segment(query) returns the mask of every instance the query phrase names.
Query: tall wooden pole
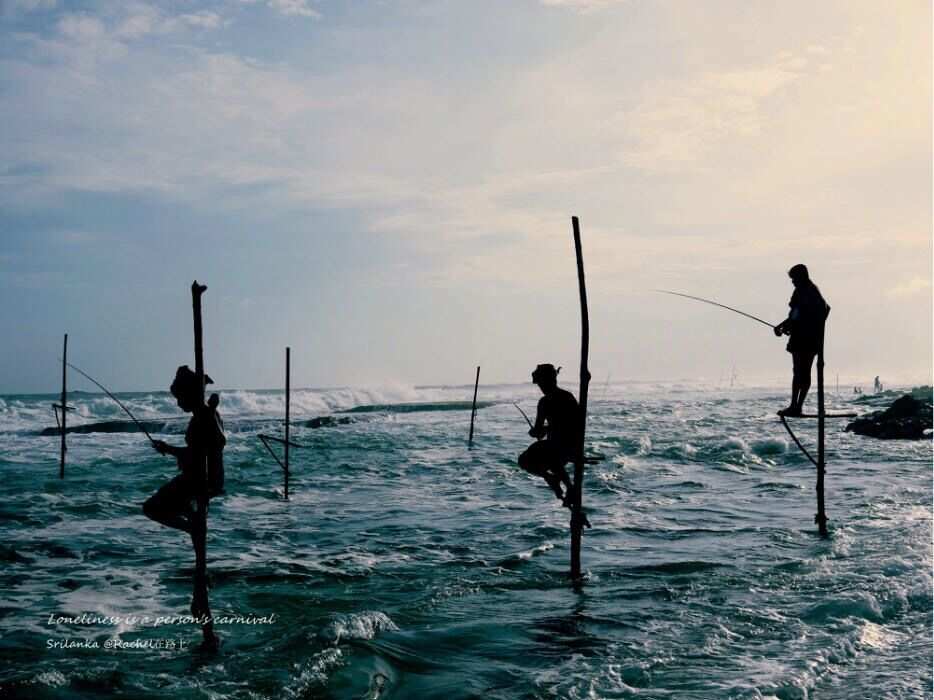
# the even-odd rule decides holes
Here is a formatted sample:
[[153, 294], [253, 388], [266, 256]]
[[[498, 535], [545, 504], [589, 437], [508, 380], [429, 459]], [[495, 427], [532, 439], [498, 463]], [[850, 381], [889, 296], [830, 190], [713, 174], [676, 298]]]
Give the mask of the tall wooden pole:
[[60, 461], [60, 478], [64, 479], [65, 473], [66, 445], [66, 429], [67, 401], [66, 375], [67, 365], [67, 355], [68, 335], [67, 332], [64, 336], [62, 372], [61, 414], [61, 438]]
[[289, 478], [290, 474], [289, 470], [290, 426], [290, 347], [286, 347], [286, 354], [285, 398], [285, 435], [284, 458], [284, 496], [287, 500], [289, 496]]
[[474, 427], [478, 389], [480, 370], [480, 366], [478, 366], [476, 372], [475, 388], [473, 396], [473, 400], [469, 436], [469, 443], [472, 443], [474, 432]]
[[580, 373], [579, 416], [580, 420], [579, 439], [576, 449], [573, 489], [571, 529], [571, 578], [578, 579], [581, 575], [580, 553], [582, 534], [585, 519], [581, 511], [582, 503], [582, 486], [585, 461], [584, 454], [584, 440], [586, 432], [587, 401], [590, 376], [588, 368], [589, 342], [589, 321], [582, 251], [578, 218], [574, 216], [572, 220], [578, 274], [581, 315], [581, 331], [582, 335], [581, 348]]
[[[196, 558], [192, 613], [197, 618], [201, 618], [204, 647], [216, 647], [219, 641], [213, 630], [213, 623], [209, 606], [206, 563], [207, 514], [208, 503], [207, 486], [207, 453], [194, 456], [201, 467], [196, 471], [198, 483], [196, 500], [197, 506], [191, 535]], [[203, 342], [201, 304], [201, 295], [208, 288], [194, 281], [191, 287], [194, 325], [195, 357], [195, 369], [199, 391], [195, 412], [204, 411], [204, 379]]]
[[822, 328], [820, 335], [817, 362], [818, 406], [818, 448], [817, 481], [816, 487], [817, 495], [817, 505], [818, 511], [814, 519], [819, 527], [820, 537], [828, 537], [824, 490], [825, 472], [825, 417], [824, 394], [824, 332]]

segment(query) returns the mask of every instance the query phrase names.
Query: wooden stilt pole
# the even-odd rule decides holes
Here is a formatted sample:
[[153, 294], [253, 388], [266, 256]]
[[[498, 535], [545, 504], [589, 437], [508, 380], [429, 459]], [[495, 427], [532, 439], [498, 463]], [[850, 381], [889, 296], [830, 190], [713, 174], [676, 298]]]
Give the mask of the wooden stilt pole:
[[587, 401], [590, 375], [588, 368], [589, 342], [589, 321], [582, 251], [578, 218], [574, 216], [572, 220], [578, 274], [581, 315], [581, 329], [582, 335], [581, 348], [579, 410], [580, 418], [579, 443], [576, 449], [573, 488], [571, 528], [571, 564], [570, 575], [572, 579], [579, 579], [581, 575], [580, 551], [583, 527], [586, 519], [581, 510], [582, 504], [582, 485], [585, 462], [584, 451], [584, 440], [586, 432]]
[[475, 388], [473, 396], [473, 400], [469, 436], [469, 444], [472, 444], [476, 411], [476, 407], [480, 370], [480, 366], [478, 366], [476, 372]]
[[824, 487], [825, 477], [825, 418], [824, 393], [824, 338], [822, 329], [819, 344], [817, 363], [818, 405], [818, 448], [817, 471], [817, 482], [816, 486], [818, 511], [814, 519], [819, 527], [820, 537], [828, 537]]
[[[220, 643], [214, 632], [209, 604], [206, 559], [207, 515], [208, 504], [207, 485], [207, 454], [200, 454], [195, 456], [199, 462], [197, 492], [197, 506], [191, 535], [196, 559], [192, 611], [193, 616], [200, 619], [202, 625], [203, 645], [207, 648], [214, 648]], [[201, 412], [205, 406], [204, 395], [204, 373], [201, 297], [207, 287], [194, 281], [191, 286], [194, 327], [195, 355], [195, 369], [199, 390], [199, 395], [195, 411]]]
[[64, 479], [65, 473], [66, 445], [66, 417], [68, 408], [67, 405], [67, 391], [66, 382], [68, 333], [64, 334], [62, 373], [61, 414], [61, 438], [60, 461], [60, 478]]
[[289, 498], [289, 481], [290, 473], [289, 469], [290, 427], [290, 347], [286, 347], [286, 366], [285, 389], [285, 435], [284, 458], [284, 496], [286, 500]]

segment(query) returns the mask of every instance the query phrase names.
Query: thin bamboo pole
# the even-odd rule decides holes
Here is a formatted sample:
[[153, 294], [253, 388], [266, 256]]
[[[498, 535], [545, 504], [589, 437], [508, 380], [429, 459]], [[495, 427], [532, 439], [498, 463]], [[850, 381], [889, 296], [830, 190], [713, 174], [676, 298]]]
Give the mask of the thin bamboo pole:
[[66, 417], [68, 408], [67, 405], [67, 388], [66, 384], [67, 374], [67, 356], [68, 334], [64, 334], [62, 373], [61, 410], [61, 438], [60, 461], [60, 478], [64, 479], [65, 473], [66, 447]]
[[469, 435], [469, 444], [472, 444], [474, 433], [474, 426], [475, 420], [478, 389], [480, 370], [480, 366], [477, 366], [472, 408]]
[[285, 396], [285, 436], [284, 459], [284, 496], [286, 500], [289, 498], [289, 481], [290, 473], [289, 468], [290, 444], [289, 440], [290, 432], [290, 347], [286, 347], [286, 354]]
[[571, 527], [571, 564], [570, 575], [573, 580], [581, 577], [580, 553], [582, 534], [585, 518], [582, 512], [582, 487], [585, 462], [584, 451], [584, 440], [586, 432], [587, 401], [590, 376], [588, 366], [589, 344], [589, 321], [583, 260], [578, 217], [574, 216], [572, 221], [578, 276], [581, 313], [581, 344], [579, 414], [580, 418], [579, 438], [575, 458]]
[[824, 390], [824, 333], [822, 329], [820, 336], [817, 363], [818, 403], [818, 449], [816, 490], [817, 494], [817, 512], [815, 520], [819, 527], [820, 536], [824, 538], [828, 537], [827, 520], [825, 509], [825, 421]]
[[[191, 535], [196, 559], [192, 614], [201, 621], [204, 646], [210, 648], [216, 647], [219, 641], [213, 630], [213, 623], [209, 606], [206, 561], [207, 511], [208, 506], [207, 485], [207, 454], [196, 455], [201, 467], [197, 472], [198, 478], [197, 506]], [[199, 390], [199, 395], [195, 412], [201, 412], [204, 408], [204, 379], [203, 342], [201, 303], [201, 296], [208, 288], [194, 281], [191, 286], [194, 328], [195, 354], [195, 369]]]

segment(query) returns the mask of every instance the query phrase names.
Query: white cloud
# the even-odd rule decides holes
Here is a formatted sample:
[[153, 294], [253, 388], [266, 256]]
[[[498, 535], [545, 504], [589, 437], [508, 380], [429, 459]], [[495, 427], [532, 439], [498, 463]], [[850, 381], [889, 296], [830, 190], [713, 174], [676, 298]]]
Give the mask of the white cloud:
[[191, 14], [183, 14], [178, 16], [177, 20], [182, 23], [194, 27], [199, 27], [205, 29], [212, 29], [220, 27], [230, 23], [230, 20], [224, 20], [220, 15], [215, 12], [206, 10], [204, 10]]
[[799, 70], [807, 64], [793, 59], [780, 59], [776, 64], [750, 69], [711, 73], [677, 82], [652, 86], [653, 95], [645, 97], [638, 106], [619, 115], [617, 120], [633, 143], [620, 152], [620, 161], [635, 167], [664, 170], [689, 167], [705, 168], [705, 156], [721, 147], [725, 141], [737, 137], [746, 138], [759, 135], [768, 122], [764, 101], [803, 75]]
[[923, 294], [930, 295], [931, 281], [918, 277], [914, 277], [905, 283], [889, 289], [886, 292], [887, 296], [892, 297], [908, 297]]
[[321, 14], [310, 7], [310, 0], [268, 0], [268, 6], [283, 16], [294, 16], [305, 17], [315, 19], [321, 19]]
[[[137, 3], [116, 19], [69, 15], [49, 42], [65, 48], [58, 62], [7, 61], [0, 68], [11, 90], [0, 102], [9, 124], [8, 162], [32, 165], [21, 174], [1, 173], [6, 198], [40, 202], [60, 191], [157, 193], [168, 198], [201, 201], [211, 206], [275, 213], [300, 208], [353, 210], [366, 231], [397, 236], [407, 245], [437, 252], [439, 261], [431, 274], [439, 282], [476, 277], [533, 281], [547, 265], [561, 266], [569, 214], [581, 214], [597, 255], [594, 265], [605, 269], [701, 271], [729, 264], [741, 267], [757, 256], [818, 255], [851, 261], [874, 256], [894, 221], [868, 221], [849, 179], [876, 168], [898, 170], [888, 138], [907, 134], [875, 92], [863, 92], [839, 46], [854, 38], [808, 37], [795, 52], [764, 48], [759, 59], [730, 56], [671, 77], [656, 70], [632, 85], [617, 26], [531, 62], [501, 63], [480, 85], [433, 67], [430, 59], [414, 73], [393, 64], [391, 51], [363, 65], [313, 67], [261, 61], [194, 43], [168, 50], [132, 39], [201, 24]], [[928, 230], [907, 215], [899, 224], [900, 251], [924, 247]], [[535, 245], [542, 266], [516, 273], [522, 250]], [[807, 58], [821, 54], [840, 62], [836, 74], [823, 74]], [[98, 53], [100, 64], [69, 60], [66, 50]], [[368, 38], [391, 47], [392, 30]], [[841, 113], [860, 115], [860, 120], [833, 121]], [[199, 13], [208, 28], [221, 17]], [[865, 56], [878, 55], [855, 43]], [[121, 61], [105, 61], [122, 50]]]

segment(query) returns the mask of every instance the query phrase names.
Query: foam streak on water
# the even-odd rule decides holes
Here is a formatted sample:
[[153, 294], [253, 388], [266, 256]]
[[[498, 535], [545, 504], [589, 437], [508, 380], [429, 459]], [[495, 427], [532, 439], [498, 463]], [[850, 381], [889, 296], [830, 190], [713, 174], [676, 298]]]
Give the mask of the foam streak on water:
[[[585, 504], [594, 527], [584, 538], [585, 581], [577, 591], [568, 585], [568, 516], [543, 483], [517, 470], [514, 457], [528, 444], [527, 427], [510, 402], [534, 412], [534, 386], [483, 387], [473, 449], [466, 444], [472, 386], [382, 390], [300, 390], [292, 393], [293, 438], [306, 447], [292, 452], [291, 501], [281, 500], [281, 473], [255, 435], [281, 431], [282, 399], [280, 392], [222, 391], [221, 407], [229, 432], [226, 496], [211, 503], [209, 545], [215, 614], [276, 615], [275, 625], [222, 625], [222, 652], [46, 649], [46, 640], [180, 637], [193, 646], [200, 636], [193, 625], [162, 629], [47, 624], [49, 615], [184, 615], [189, 603], [192, 556], [183, 536], [147, 521], [139, 505], [176, 471], [170, 460], [157, 456], [111, 401], [97, 394], [75, 394], [69, 424], [88, 428], [70, 436], [67, 479], [58, 480], [58, 437], [39, 433], [54, 423], [47, 396], [0, 396], [0, 556], [0, 694], [34, 697], [144, 697], [503, 698], [931, 698], [931, 442], [875, 441], [842, 432], [843, 422], [828, 424], [827, 508], [833, 537], [823, 542], [815, 535], [814, 470], [789, 440], [773, 412], [787, 401], [784, 389], [722, 389], [696, 384], [619, 383], [591, 395], [588, 448], [607, 457], [585, 476]], [[186, 422], [166, 393], [119, 395], [167, 441], [179, 443]], [[805, 445], [813, 445], [813, 425], [798, 422]], [[831, 397], [830, 408], [867, 408]]]

